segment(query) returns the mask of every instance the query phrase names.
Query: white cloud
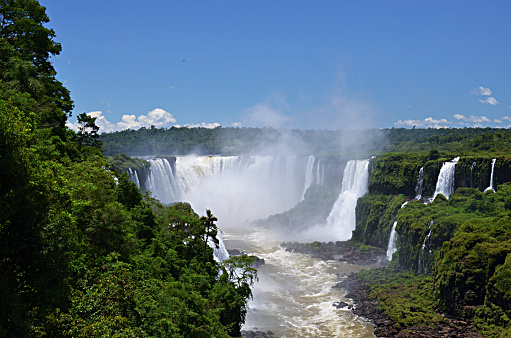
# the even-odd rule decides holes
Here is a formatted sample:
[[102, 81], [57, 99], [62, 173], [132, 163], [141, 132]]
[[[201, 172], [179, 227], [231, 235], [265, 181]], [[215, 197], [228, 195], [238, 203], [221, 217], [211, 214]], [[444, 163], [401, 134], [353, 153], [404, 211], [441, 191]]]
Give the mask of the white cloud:
[[120, 130], [127, 129], [138, 129], [142, 127], [149, 127], [153, 125], [156, 127], [161, 127], [168, 126], [172, 123], [176, 122], [175, 118], [171, 114], [160, 108], [156, 108], [155, 110], [149, 111], [147, 115], [142, 115], [138, 116], [138, 118], [134, 115], [124, 115], [122, 118], [122, 122], [117, 123], [117, 125]]
[[441, 128], [450, 128], [446, 125], [452, 124], [452, 122], [451, 122], [446, 119], [442, 119], [436, 120], [431, 117], [430, 117], [423, 120], [411, 120], [413, 119], [406, 120], [400, 120], [395, 123], [395, 125], [409, 127], [422, 127], [429, 128], [429, 127], [438, 129]]
[[[170, 127], [170, 124], [176, 122], [175, 118], [169, 113], [162, 109], [158, 108], [153, 110], [149, 111], [147, 115], [139, 115], [138, 117], [134, 115], [122, 115], [122, 122], [114, 123], [108, 121], [101, 111], [93, 111], [86, 114], [92, 117], [96, 117], [96, 124], [100, 129], [100, 133], [118, 131], [126, 129], [138, 129], [142, 127], [150, 128], [153, 124], [156, 127]], [[66, 125], [71, 129], [77, 130], [78, 123], [67, 122]]]
[[236, 122], [235, 122], [230, 125], [235, 128], [240, 128], [242, 127], [242, 123]]
[[490, 96], [492, 95], [492, 91], [488, 88], [485, 88], [481, 86], [477, 88], [474, 88], [471, 92], [471, 94], [476, 95]]
[[484, 100], [477, 100], [481, 103], [484, 103], [492, 105], [497, 105], [498, 103], [498, 102], [495, 98], [491, 97], [488, 97]]
[[488, 118], [485, 116], [475, 116], [473, 115], [469, 117], [465, 117], [465, 116], [460, 114], [456, 114], [452, 116], [458, 120], [467, 122], [478, 123], [487, 122], [491, 123], [492, 121]]
[[199, 124], [188, 124], [182, 125], [176, 124], [178, 125], [173, 125], [173, 127], [180, 128], [204, 128], [213, 129], [217, 127], [221, 127], [222, 126], [218, 123], [209, 123], [203, 122]]

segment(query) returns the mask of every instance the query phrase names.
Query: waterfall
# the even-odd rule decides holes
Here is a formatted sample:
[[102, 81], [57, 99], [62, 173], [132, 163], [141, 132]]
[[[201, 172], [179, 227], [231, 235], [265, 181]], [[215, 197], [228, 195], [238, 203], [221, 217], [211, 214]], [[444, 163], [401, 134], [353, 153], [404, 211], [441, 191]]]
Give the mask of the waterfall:
[[211, 238], [208, 238], [208, 244], [213, 250], [214, 259], [218, 262], [221, 262], [229, 258], [229, 254], [226, 248], [224, 243], [222, 234], [220, 230], [218, 230], [217, 235], [218, 236], [216, 236], [219, 241], [218, 248], [217, 248], [215, 243], [214, 242]]
[[323, 177], [324, 177], [323, 173], [324, 169], [321, 166], [321, 162], [319, 159], [318, 162], [316, 169], [316, 184], [319, 185], [323, 185]]
[[199, 211], [211, 209], [219, 219], [231, 224], [260, 219], [289, 210], [302, 200], [305, 192], [318, 178], [314, 174], [320, 172], [319, 162], [315, 168], [315, 156], [253, 156], [177, 156], [175, 164], [164, 158], [158, 158], [148, 159], [150, 165], [147, 178], [144, 187], [139, 188], [150, 190], [153, 196], [165, 204], [169, 204], [181, 201], [190, 203], [193, 209]]
[[305, 180], [303, 192], [301, 200], [305, 199], [305, 194], [308, 188], [310, 187], [313, 182], [314, 178], [313, 165], [314, 167], [315, 157], [311, 155], [307, 159], [305, 175]]
[[433, 199], [434, 200], [438, 194], [443, 194], [447, 199], [450, 194], [454, 193], [455, 188], [454, 184], [455, 170], [455, 166], [461, 157], [458, 156], [451, 161], [445, 162], [441, 168], [436, 185], [436, 189], [434, 194]]
[[422, 197], [423, 183], [424, 171], [424, 167], [420, 167], [418, 178], [415, 190], [416, 194], [415, 200], [420, 200]]
[[129, 167], [127, 172], [131, 181], [134, 182], [140, 189], [140, 183], [137, 172], [136, 170], [133, 170], [130, 168]]
[[[397, 234], [396, 230], [397, 224], [397, 219], [393, 224], [389, 238], [389, 241], [387, 250], [386, 254], [388, 261], [392, 260], [393, 253], [394, 254], [397, 250]], [[406, 201], [401, 205], [401, 209], [408, 204], [408, 201]]]
[[387, 250], [386, 254], [387, 258], [389, 261], [392, 260], [393, 253], [394, 254], [397, 250], [396, 244], [397, 242], [397, 237], [396, 230], [397, 222], [396, 220], [393, 224], [393, 225], [389, 239], [388, 247]]
[[489, 187], [484, 190], [485, 192], [490, 190], [494, 192], [495, 192], [493, 184], [494, 176], [494, 168], [496, 160], [497, 159], [492, 159], [492, 167], [491, 172], [490, 183]]
[[418, 264], [418, 273], [422, 273], [426, 274], [428, 273], [427, 268], [427, 264], [428, 258], [431, 253], [431, 242], [429, 242], [427, 256], [425, 256], [425, 250], [427, 243], [431, 236], [432, 228], [431, 230], [433, 223], [434, 225], [434, 221], [429, 222], [429, 231], [427, 235], [425, 237], [419, 253]]
[[162, 203], [167, 204], [180, 200], [181, 192], [180, 187], [176, 183], [173, 171], [170, 164], [167, 159], [163, 158], [149, 159], [150, 166], [150, 172], [148, 178], [148, 188], [152, 193], [155, 198], [159, 199]]
[[351, 238], [352, 232], [355, 228], [356, 224], [355, 211], [357, 200], [368, 192], [368, 186], [369, 172], [368, 170], [369, 160], [352, 160], [347, 163], [344, 173], [341, 192], [334, 205], [327, 219], [327, 227], [335, 229], [335, 240], [347, 240]]

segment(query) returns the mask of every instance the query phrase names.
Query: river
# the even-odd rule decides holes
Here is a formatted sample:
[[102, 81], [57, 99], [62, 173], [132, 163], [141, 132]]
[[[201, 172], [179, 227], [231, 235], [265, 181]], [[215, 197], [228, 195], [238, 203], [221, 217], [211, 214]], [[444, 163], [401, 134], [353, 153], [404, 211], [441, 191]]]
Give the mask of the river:
[[332, 303], [342, 301], [352, 304], [351, 300], [345, 297], [346, 291], [338, 288], [332, 288], [342, 277], [351, 273], [360, 271], [362, 267], [335, 261], [325, 261], [312, 258], [308, 255], [288, 252], [279, 244], [287, 239], [278, 240], [265, 229], [258, 229], [250, 228], [250, 232], [237, 229], [229, 229], [223, 232], [225, 245], [229, 249], [237, 249], [251, 255], [255, 255], [264, 259], [265, 263], [258, 268], [259, 281], [253, 286], [253, 298], [248, 305], [248, 311], [244, 330], [257, 330], [264, 331], [271, 330], [277, 337], [375, 337], [373, 325], [356, 316], [347, 308], [337, 309]]

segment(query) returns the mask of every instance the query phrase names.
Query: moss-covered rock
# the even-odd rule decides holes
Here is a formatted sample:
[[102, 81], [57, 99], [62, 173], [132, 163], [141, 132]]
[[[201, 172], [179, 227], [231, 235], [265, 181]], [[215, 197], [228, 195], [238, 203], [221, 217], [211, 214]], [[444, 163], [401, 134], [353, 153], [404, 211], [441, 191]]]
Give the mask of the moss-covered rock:
[[393, 224], [396, 220], [396, 216], [399, 210], [406, 199], [404, 195], [393, 196], [391, 195], [367, 195], [358, 199], [356, 210], [356, 228], [353, 232], [352, 239], [358, 242], [382, 248], [386, 248], [388, 244], [390, 234]]

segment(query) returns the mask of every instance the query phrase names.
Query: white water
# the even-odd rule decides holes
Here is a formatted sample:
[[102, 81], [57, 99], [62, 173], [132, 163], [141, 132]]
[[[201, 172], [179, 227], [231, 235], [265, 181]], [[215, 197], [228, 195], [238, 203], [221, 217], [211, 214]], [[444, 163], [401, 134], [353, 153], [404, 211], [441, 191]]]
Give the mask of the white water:
[[424, 167], [420, 167], [418, 178], [415, 190], [416, 194], [415, 200], [420, 200], [422, 197], [423, 183], [424, 171]]
[[489, 187], [484, 190], [485, 192], [490, 190], [494, 192], [496, 192], [495, 191], [493, 183], [494, 177], [494, 168], [496, 160], [497, 159], [492, 159], [492, 167], [491, 172], [490, 183]]
[[319, 185], [323, 185], [323, 181], [324, 175], [323, 170], [324, 172], [324, 168], [321, 167], [321, 162], [319, 159], [318, 162], [316, 169], [316, 184]]
[[350, 239], [356, 226], [355, 210], [358, 198], [366, 194], [368, 190], [369, 171], [368, 170], [369, 160], [350, 160], [347, 164], [343, 174], [342, 189], [326, 221], [326, 225], [319, 225], [306, 231], [303, 238], [310, 240], [331, 241], [344, 241]]
[[281, 241], [286, 239], [278, 239], [270, 235], [267, 229], [244, 229], [236, 228], [225, 232], [225, 240], [228, 247], [240, 249], [248, 254], [253, 254], [265, 260], [265, 264], [258, 268], [259, 282], [253, 286], [253, 300], [249, 301], [246, 322], [242, 329], [249, 330], [256, 328], [262, 331], [271, 330], [278, 337], [318, 337], [375, 338], [373, 326], [354, 314], [347, 308], [338, 309], [331, 304], [335, 302], [342, 301], [352, 305], [352, 300], [345, 297], [346, 291], [332, 287], [346, 275], [360, 271], [360, 267], [336, 261], [322, 261], [303, 254], [287, 252], [280, 245]]
[[140, 184], [138, 176], [136, 171], [134, 171], [130, 168], [128, 168], [127, 172], [131, 181], [133, 181], [139, 188], [140, 186]]
[[434, 200], [438, 194], [443, 194], [448, 199], [450, 194], [454, 193], [455, 185], [454, 187], [455, 166], [461, 157], [455, 157], [452, 161], [446, 162], [442, 166], [439, 174], [433, 199]]
[[393, 259], [392, 258], [393, 254], [397, 251], [397, 245], [396, 247], [397, 241], [397, 235], [396, 231], [397, 221], [395, 221], [391, 230], [391, 234], [390, 234], [388, 246], [386, 254], [387, 258], [389, 261]]
[[[389, 238], [389, 240], [388, 247], [386, 252], [386, 256], [389, 261], [392, 260], [393, 253], [394, 254], [397, 250], [397, 234], [396, 230], [397, 224], [397, 219], [393, 224]], [[401, 205], [401, 209], [405, 207], [408, 203], [408, 201], [406, 201]]]
[[[315, 160], [315, 157], [311, 155], [311, 156], [308, 157], [306, 167], [305, 178], [305, 182], [301, 200], [303, 200], [305, 196], [306, 190], [310, 187], [313, 182], [314, 178], [313, 168]], [[319, 168], [319, 163], [318, 166]]]
[[427, 268], [427, 264], [428, 258], [431, 253], [431, 252], [430, 248], [431, 244], [430, 242], [429, 245], [427, 252], [425, 253], [427, 242], [430, 239], [431, 235], [432, 229], [431, 229], [435, 221], [431, 221], [429, 224], [429, 231], [427, 235], [425, 237], [419, 253], [418, 264], [418, 273], [422, 273], [426, 274], [428, 273]]

